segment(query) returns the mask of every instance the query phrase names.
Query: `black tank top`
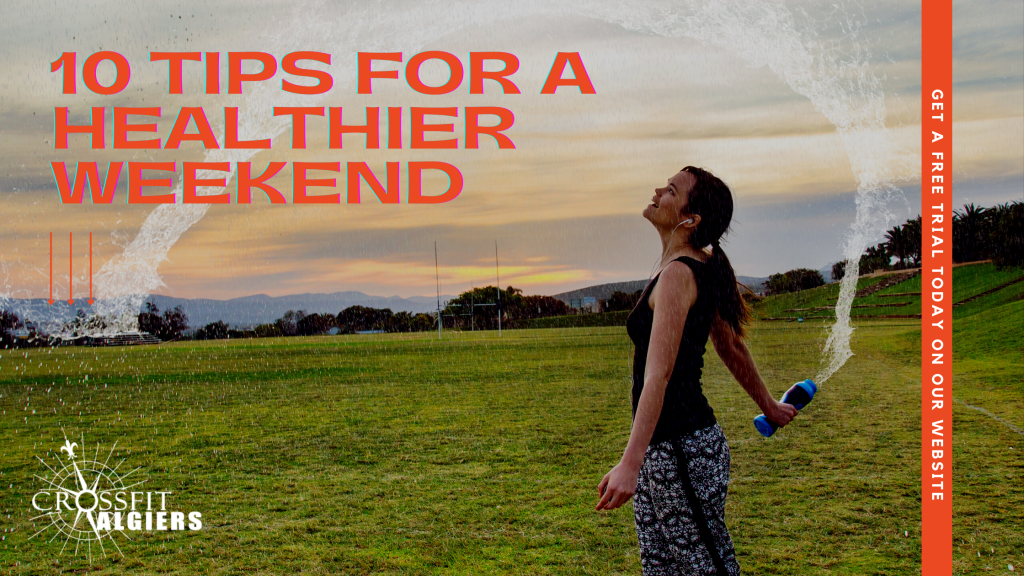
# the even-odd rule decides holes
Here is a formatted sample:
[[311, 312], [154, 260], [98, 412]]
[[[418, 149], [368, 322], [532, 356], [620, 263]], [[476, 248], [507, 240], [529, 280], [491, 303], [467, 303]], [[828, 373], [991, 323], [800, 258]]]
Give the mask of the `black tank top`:
[[[706, 264], [692, 258], [684, 256], [673, 260], [685, 263], [691, 268], [697, 284], [698, 296], [688, 313], [674, 367], [666, 387], [664, 401], [651, 444], [687, 435], [716, 423], [713, 411], [702, 392], [701, 381], [703, 358], [716, 310], [710, 299], [711, 291], [707, 286]], [[632, 375], [632, 412], [635, 419], [639, 399], [643, 389], [647, 356], [653, 320], [653, 312], [648, 303], [650, 293], [660, 277], [660, 272], [646, 287], [638, 303], [627, 318], [627, 331], [635, 347]]]

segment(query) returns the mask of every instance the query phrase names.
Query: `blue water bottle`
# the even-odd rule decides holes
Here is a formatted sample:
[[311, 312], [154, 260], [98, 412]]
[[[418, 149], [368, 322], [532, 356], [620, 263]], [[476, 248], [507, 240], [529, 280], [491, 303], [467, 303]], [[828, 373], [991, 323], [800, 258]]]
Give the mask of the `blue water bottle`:
[[[794, 384], [783, 396], [780, 402], [792, 405], [798, 410], [803, 409], [813, 398], [817, 391], [817, 387], [811, 379], [805, 379], [807, 380]], [[779, 426], [768, 419], [765, 415], [761, 414], [754, 419], [755, 428], [765, 437], [771, 437]]]

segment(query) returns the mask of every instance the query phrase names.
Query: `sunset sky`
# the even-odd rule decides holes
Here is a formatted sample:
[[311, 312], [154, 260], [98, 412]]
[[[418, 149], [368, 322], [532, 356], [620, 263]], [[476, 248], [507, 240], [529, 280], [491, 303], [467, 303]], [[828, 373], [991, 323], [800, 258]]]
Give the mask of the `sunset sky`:
[[[659, 185], [686, 164], [707, 167], [731, 185], [738, 209], [725, 247], [739, 275], [762, 276], [798, 267], [817, 268], [840, 259], [843, 239], [854, 217], [856, 182], [841, 135], [825, 115], [766, 66], [752, 67], [737, 53], [688, 37], [666, 37], [590, 15], [583, 2], [555, 10], [540, 2], [513, 9], [485, 3], [316, 3], [219, 1], [196, 6], [166, 1], [30, 2], [8, 2], [0, 28], [0, 296], [46, 297], [50, 232], [54, 235], [55, 297], [67, 297], [69, 232], [74, 234], [75, 296], [87, 291], [88, 232], [93, 232], [96, 272], [137, 235], [152, 206], [126, 204], [125, 170], [113, 206], [61, 205], [49, 162], [172, 161], [200, 161], [206, 155], [198, 142], [184, 143], [179, 150], [112, 150], [111, 106], [160, 106], [159, 137], [164, 140], [182, 106], [203, 106], [211, 123], [220, 124], [225, 105], [264, 115], [275, 106], [342, 106], [348, 123], [361, 122], [365, 106], [403, 106], [404, 150], [365, 150], [362, 137], [346, 138], [345, 150], [327, 150], [327, 118], [307, 119], [307, 150], [291, 150], [291, 129], [272, 135], [274, 146], [249, 158], [259, 172], [271, 161], [366, 161], [383, 180], [384, 162], [402, 162], [402, 205], [382, 205], [364, 184], [359, 205], [270, 206], [262, 194], [250, 205], [214, 206], [175, 243], [158, 269], [164, 284], [157, 292], [171, 296], [215, 298], [354, 290], [387, 297], [434, 294], [434, 241], [438, 249], [442, 294], [494, 283], [494, 242], [500, 252], [502, 285], [521, 287], [528, 294], [551, 294], [600, 283], [647, 278], [661, 253], [658, 236], [640, 214]], [[954, 2], [954, 169], [956, 202], [988, 206], [1024, 197], [1024, 6], [1017, 0]], [[884, 95], [886, 128], [903, 155], [920, 155], [920, 14], [918, 2], [871, 1], [845, 12], [813, 2], [783, 2], [801, 39], [819, 48], [814, 57], [835, 57], [855, 43], [870, 53], [868, 70]], [[333, 90], [324, 96], [290, 96], [279, 89], [284, 73], [240, 96], [206, 96], [202, 63], [186, 62], [183, 95], [167, 95], [168, 64], [149, 61], [149, 51], [221, 52], [221, 92], [226, 91], [227, 51], [267, 51], [278, 57], [297, 49], [332, 53]], [[401, 51], [406, 59], [429, 49], [458, 55], [468, 75], [452, 94], [438, 96], [418, 95], [402, 80], [375, 80], [373, 95], [356, 95], [355, 60], [358, 51]], [[459, 167], [465, 186], [457, 199], [438, 205], [405, 204], [405, 162], [437, 159]], [[455, 127], [459, 150], [408, 150], [408, 108], [412, 106], [460, 107]], [[501, 106], [515, 113], [515, 125], [506, 132], [516, 149], [499, 151], [491, 138], [482, 136], [480, 150], [461, 150], [465, 106]], [[500, 51], [516, 54], [521, 68], [511, 77], [523, 94], [506, 96], [490, 81], [483, 95], [469, 95], [470, 51]], [[118, 95], [98, 96], [84, 88], [80, 68], [89, 53], [116, 50], [132, 64], [130, 85]], [[107, 149], [92, 151], [87, 136], [72, 136], [69, 150], [53, 149], [54, 106], [67, 106], [74, 122], [84, 122], [90, 106], [107, 106]], [[538, 94], [557, 52], [579, 52], [597, 94], [561, 87], [554, 96]], [[70, 50], [79, 54], [78, 95], [61, 95], [60, 73], [50, 73], [50, 63]], [[895, 207], [901, 221], [919, 214], [919, 177], [912, 175], [896, 182], [907, 200]], [[425, 84], [443, 84], [448, 70], [435, 62], [422, 68]], [[291, 166], [271, 182], [287, 197], [291, 197]], [[338, 177], [338, 187], [344, 202], [344, 174], [318, 173], [309, 177]], [[99, 68], [100, 83], [113, 81], [112, 64]], [[718, 3], [680, 0], [680, 10]], [[427, 192], [440, 193], [443, 183], [429, 178]], [[404, 71], [404, 65], [378, 63], [375, 69]]]

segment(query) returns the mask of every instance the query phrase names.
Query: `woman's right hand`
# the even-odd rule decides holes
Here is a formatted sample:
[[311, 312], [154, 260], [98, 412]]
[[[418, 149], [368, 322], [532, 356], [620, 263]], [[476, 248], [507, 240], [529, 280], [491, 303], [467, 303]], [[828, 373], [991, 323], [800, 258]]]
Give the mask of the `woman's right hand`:
[[635, 493], [641, 464], [629, 463], [625, 457], [615, 467], [605, 475], [599, 484], [598, 489], [600, 500], [595, 510], [612, 510], [625, 504]]
[[765, 411], [765, 416], [772, 422], [776, 424], [780, 427], [783, 427], [795, 418], [799, 411], [792, 405], [772, 400], [773, 404], [769, 409]]

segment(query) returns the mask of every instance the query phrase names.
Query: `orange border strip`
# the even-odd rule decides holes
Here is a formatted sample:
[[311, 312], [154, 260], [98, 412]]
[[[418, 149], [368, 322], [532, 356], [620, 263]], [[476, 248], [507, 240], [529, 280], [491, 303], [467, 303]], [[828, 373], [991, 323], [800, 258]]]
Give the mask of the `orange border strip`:
[[952, 155], [952, 0], [922, 0], [922, 46], [922, 181], [922, 395], [921, 402], [922, 572], [923, 576], [952, 575], [952, 312], [952, 210], [953, 206]]

